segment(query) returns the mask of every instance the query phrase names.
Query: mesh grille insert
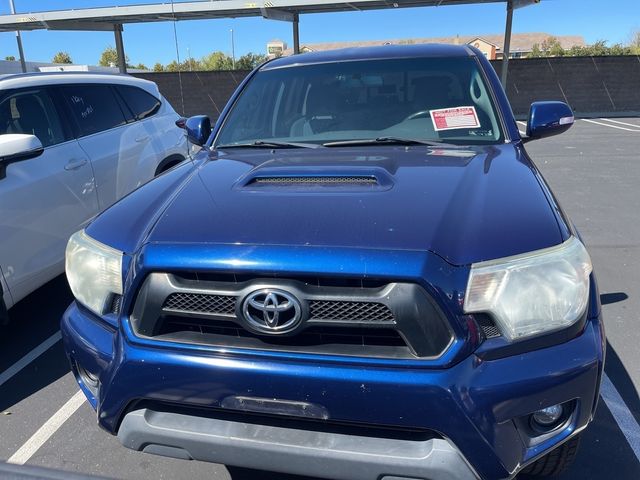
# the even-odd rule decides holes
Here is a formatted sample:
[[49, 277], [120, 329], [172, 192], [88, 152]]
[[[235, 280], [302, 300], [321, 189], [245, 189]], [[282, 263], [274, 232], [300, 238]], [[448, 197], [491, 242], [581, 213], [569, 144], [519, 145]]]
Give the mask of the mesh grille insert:
[[312, 185], [320, 184], [327, 185], [325, 184], [335, 185], [346, 184], [369, 185], [377, 185], [378, 183], [377, 179], [373, 176], [292, 176], [290, 177], [259, 177], [254, 179], [251, 183], [258, 184], [284, 185], [291, 184], [314, 184]]
[[394, 318], [393, 314], [387, 306], [381, 303], [367, 302], [325, 301], [310, 301], [310, 320], [327, 320], [357, 322], [393, 322]]
[[178, 293], [173, 293], [167, 297], [163, 306], [163, 310], [168, 310], [190, 312], [231, 315], [235, 314], [236, 296], [231, 296], [206, 294], [184, 293], [180, 292]]
[[492, 319], [489, 315], [483, 314], [476, 315], [476, 319], [484, 334], [487, 339], [499, 337], [501, 336], [501, 332]]
[[119, 314], [121, 310], [123, 296], [117, 294], [113, 296], [109, 309], [109, 313], [110, 312], [114, 314]]

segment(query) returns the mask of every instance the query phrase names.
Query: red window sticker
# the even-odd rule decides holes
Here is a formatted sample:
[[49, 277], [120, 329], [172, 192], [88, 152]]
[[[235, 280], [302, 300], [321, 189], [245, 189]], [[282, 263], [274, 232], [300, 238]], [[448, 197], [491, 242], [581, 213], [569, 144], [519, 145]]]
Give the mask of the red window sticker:
[[460, 107], [430, 110], [430, 113], [433, 124], [436, 131], [467, 128], [478, 128], [480, 125], [476, 111], [473, 106], [464, 106]]

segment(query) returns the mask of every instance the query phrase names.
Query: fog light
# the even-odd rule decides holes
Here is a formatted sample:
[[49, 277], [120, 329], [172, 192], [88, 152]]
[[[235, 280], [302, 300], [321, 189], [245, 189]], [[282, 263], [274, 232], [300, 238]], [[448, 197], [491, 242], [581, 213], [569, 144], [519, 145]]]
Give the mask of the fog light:
[[83, 367], [76, 362], [77, 370], [80, 378], [86, 387], [91, 393], [95, 398], [97, 395], [99, 384], [99, 378], [94, 374]]
[[537, 411], [532, 414], [532, 420], [539, 426], [547, 428], [555, 425], [558, 420], [562, 418], [563, 414], [563, 407], [560, 403]]

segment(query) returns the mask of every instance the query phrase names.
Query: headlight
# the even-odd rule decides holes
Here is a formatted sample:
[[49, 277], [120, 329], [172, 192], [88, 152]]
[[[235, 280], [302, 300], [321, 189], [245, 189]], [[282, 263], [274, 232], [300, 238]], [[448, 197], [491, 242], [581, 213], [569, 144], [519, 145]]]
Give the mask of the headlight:
[[76, 299], [88, 308], [99, 315], [103, 314], [107, 305], [111, 302], [113, 295], [122, 295], [122, 253], [107, 246], [91, 238], [82, 230], [72, 235], [67, 245], [65, 265], [66, 275], [72, 292]]
[[585, 311], [589, 295], [589, 276], [592, 270], [590, 258], [582, 243], [576, 237], [571, 237], [561, 245], [512, 257], [478, 263], [472, 265], [464, 302], [464, 312], [469, 313], [485, 312], [491, 314], [504, 336], [513, 340], [569, 326], [577, 321]]

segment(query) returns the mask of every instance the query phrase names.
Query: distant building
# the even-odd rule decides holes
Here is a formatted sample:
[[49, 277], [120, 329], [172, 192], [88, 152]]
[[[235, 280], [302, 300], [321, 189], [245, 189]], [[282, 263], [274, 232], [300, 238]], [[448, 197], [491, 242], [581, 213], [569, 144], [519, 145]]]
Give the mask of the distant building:
[[[300, 49], [301, 53], [353, 47], [360, 47], [395, 44], [421, 44], [430, 43], [467, 44], [476, 47], [490, 60], [498, 60], [503, 58], [504, 35], [496, 34], [485, 35], [424, 38], [366, 41], [317, 43], [301, 44]], [[540, 44], [550, 37], [556, 37], [564, 49], [569, 49], [574, 46], [586, 46], [583, 36], [570, 36], [554, 35], [547, 33], [517, 33], [512, 35], [509, 58], [525, 58], [531, 53], [535, 44]], [[292, 49], [287, 49], [285, 43], [278, 40], [273, 40], [267, 44], [268, 53], [272, 52], [270, 46], [284, 45], [280, 55], [293, 55]]]

